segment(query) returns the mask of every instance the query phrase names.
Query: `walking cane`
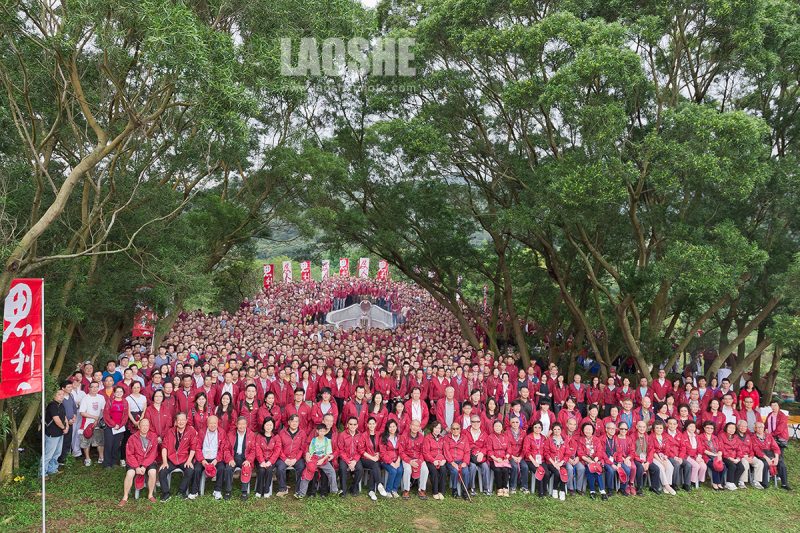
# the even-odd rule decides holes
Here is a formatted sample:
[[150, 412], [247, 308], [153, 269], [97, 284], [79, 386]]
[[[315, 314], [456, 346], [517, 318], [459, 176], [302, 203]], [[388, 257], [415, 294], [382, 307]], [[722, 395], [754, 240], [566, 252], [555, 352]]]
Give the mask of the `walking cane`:
[[461, 474], [461, 472], [459, 469], [458, 474], [458, 478], [461, 483], [462, 488], [467, 496], [467, 498], [470, 503], [472, 502], [471, 497]]

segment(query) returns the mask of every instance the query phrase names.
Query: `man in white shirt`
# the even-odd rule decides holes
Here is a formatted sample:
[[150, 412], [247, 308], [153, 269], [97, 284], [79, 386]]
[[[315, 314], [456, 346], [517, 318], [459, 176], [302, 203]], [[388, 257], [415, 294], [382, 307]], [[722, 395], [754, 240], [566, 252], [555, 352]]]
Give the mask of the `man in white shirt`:
[[[99, 455], [98, 464], [102, 464], [103, 460], [103, 446], [104, 442], [103, 435], [103, 430], [97, 427], [97, 422], [102, 416], [105, 405], [105, 398], [98, 394], [99, 383], [91, 382], [89, 389], [89, 393], [80, 403], [79, 413], [82, 419], [81, 426], [79, 426], [80, 440], [80, 446], [84, 452], [85, 458], [84, 462], [85, 466], [91, 466], [90, 449], [93, 446], [97, 447]], [[83, 432], [89, 424], [94, 424], [92, 435], [88, 439], [84, 436]]]

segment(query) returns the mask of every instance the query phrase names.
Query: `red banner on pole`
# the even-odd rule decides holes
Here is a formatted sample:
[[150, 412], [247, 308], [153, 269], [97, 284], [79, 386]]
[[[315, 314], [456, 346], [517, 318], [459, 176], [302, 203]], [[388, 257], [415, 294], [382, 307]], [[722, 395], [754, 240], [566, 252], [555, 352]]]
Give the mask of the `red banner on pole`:
[[323, 260], [322, 262], [321, 275], [321, 281], [324, 281], [328, 279], [330, 275], [330, 261], [328, 260]]
[[311, 280], [311, 261], [301, 261], [300, 265], [301, 277], [301, 281], [306, 282]]
[[358, 262], [358, 277], [361, 278], [365, 278], [365, 279], [369, 277], [369, 258], [360, 258]]
[[349, 258], [340, 258], [339, 263], [339, 277], [349, 277], [350, 273]]
[[134, 323], [132, 331], [132, 337], [146, 337], [151, 338], [154, 334], [156, 319], [157, 318], [154, 312], [148, 307], [137, 305], [137, 309], [134, 318]]
[[264, 264], [263, 269], [263, 285], [264, 289], [269, 289], [274, 279], [274, 264]]
[[9, 293], [4, 301], [2, 356], [2, 363], [0, 367], [0, 399], [38, 392], [42, 391], [42, 374], [44, 363], [44, 327], [43, 306], [44, 302], [43, 279], [28, 279], [20, 278], [12, 281]]
[[284, 261], [282, 266], [283, 268], [283, 280], [286, 284], [286, 282], [291, 282], [293, 278], [292, 268], [291, 261]]
[[389, 277], [389, 266], [386, 260], [381, 259], [379, 262], [377, 274], [376, 279], [380, 281], [387, 281]]

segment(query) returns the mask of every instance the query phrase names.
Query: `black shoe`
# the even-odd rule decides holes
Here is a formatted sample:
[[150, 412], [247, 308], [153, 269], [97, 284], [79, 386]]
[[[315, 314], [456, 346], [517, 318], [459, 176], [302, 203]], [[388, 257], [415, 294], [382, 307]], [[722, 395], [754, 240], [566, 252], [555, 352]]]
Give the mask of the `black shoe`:
[[169, 501], [171, 497], [169, 493], [165, 494], [162, 494], [160, 501], [163, 503]]
[[230, 493], [226, 493], [223, 495], [223, 499], [225, 500], [229, 500], [231, 499], [231, 495]]
[[469, 496], [467, 492], [465, 490], [463, 493], [462, 491], [462, 496], [461, 496], [463, 500], [468, 500], [469, 498]]
[[452, 496], [453, 498], [457, 498], [458, 496], [458, 492], [456, 488], [452, 489]]
[[594, 491], [590, 491], [589, 495], [590, 499], [595, 500], [596, 498], [596, 493]]
[[601, 493], [601, 500], [603, 501], [607, 501], [609, 499], [609, 495], [607, 493], [603, 493], [602, 495]]
[[641, 489], [636, 489], [636, 496], [640, 496], [641, 497], [645, 496], [644, 491]]
[[188, 495], [185, 493], [179, 493], [182, 500], [184, 500], [188, 499]]
[[585, 495], [584, 494], [584, 491], [583, 490], [579, 490], [578, 492], [577, 490], [577, 494], [581, 496]]
[[339, 493], [338, 493], [341, 498], [345, 498], [348, 494], [347, 492], [343, 491], [340, 490]]
[[683, 489], [687, 492], [691, 492], [692, 488], [691, 484], [686, 484], [688, 485], [684, 485]]
[[785, 485], [781, 485], [781, 488], [787, 491], [791, 491], [792, 490], [788, 484], [783, 484]]
[[241, 500], [243, 501], [247, 501], [248, 497], [248, 493], [244, 492], [241, 495]]

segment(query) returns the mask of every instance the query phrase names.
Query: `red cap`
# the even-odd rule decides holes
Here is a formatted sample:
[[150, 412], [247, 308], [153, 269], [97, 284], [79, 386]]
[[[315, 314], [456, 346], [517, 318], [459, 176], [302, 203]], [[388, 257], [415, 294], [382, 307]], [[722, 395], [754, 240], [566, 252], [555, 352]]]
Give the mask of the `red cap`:
[[560, 478], [562, 482], [567, 482], [568, 480], [568, 474], [567, 470], [563, 465], [559, 470]]
[[538, 466], [536, 470], [535, 475], [536, 479], [540, 481], [544, 478], [545, 474], [545, 470], [543, 466]]
[[145, 485], [145, 478], [144, 474], [137, 474], [134, 479], [134, 484], [136, 489], [139, 490], [143, 489]]
[[589, 464], [589, 471], [598, 474], [602, 472], [602, 466], [597, 462], [593, 462]]
[[216, 476], [217, 470], [214, 464], [208, 463], [205, 467], [205, 472], [207, 476], [212, 478]]
[[243, 483], [249, 483], [251, 478], [252, 469], [253, 468], [249, 465], [245, 466], [242, 466], [240, 476], [240, 481]]
[[617, 473], [618, 473], [619, 479], [621, 484], [627, 483], [628, 479], [628, 477], [624, 469], [620, 466], [619, 465], [616, 469]]
[[87, 425], [83, 431], [84, 438], [89, 439], [92, 437], [94, 429], [94, 423], [91, 423]]
[[724, 470], [725, 466], [723, 460], [719, 457], [718, 456], [714, 458], [713, 462], [713, 466], [714, 470], [718, 472], [722, 472]]
[[777, 473], [777, 469], [776, 465], [769, 465], [769, 471], [770, 475], [774, 477]]

